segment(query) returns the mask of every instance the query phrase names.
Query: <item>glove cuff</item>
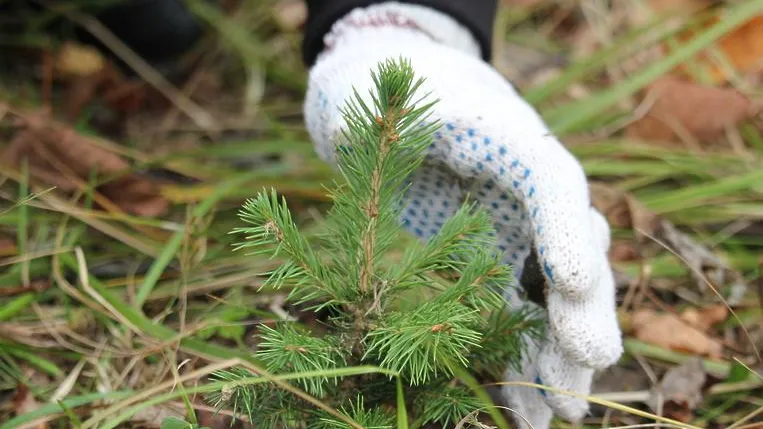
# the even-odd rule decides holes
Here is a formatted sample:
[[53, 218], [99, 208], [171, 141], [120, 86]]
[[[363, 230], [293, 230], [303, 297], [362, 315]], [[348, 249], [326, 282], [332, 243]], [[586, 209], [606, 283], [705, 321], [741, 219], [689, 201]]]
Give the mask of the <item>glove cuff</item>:
[[349, 38], [354, 38], [361, 34], [367, 35], [376, 32], [381, 33], [381, 29], [399, 29], [401, 33], [410, 33], [429, 38], [434, 42], [446, 45], [476, 57], [480, 57], [481, 53], [480, 46], [476, 39], [468, 29], [450, 16], [429, 7], [395, 2], [386, 2], [362, 8], [356, 8], [335, 22], [330, 31], [324, 37], [324, 50], [318, 55], [318, 61]]

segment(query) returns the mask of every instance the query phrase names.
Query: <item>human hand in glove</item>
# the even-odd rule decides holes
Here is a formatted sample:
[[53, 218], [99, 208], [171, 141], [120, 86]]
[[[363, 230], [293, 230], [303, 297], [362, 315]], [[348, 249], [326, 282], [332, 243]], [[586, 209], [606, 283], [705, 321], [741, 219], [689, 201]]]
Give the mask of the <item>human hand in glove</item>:
[[[305, 107], [306, 124], [320, 157], [332, 163], [343, 125], [341, 110], [355, 89], [364, 97], [373, 86], [370, 71], [387, 58], [408, 58], [417, 76], [425, 78], [420, 95], [430, 93], [440, 101], [434, 106], [432, 118], [441, 121], [423, 166], [412, 175], [402, 221], [409, 231], [426, 240], [461, 206], [467, 192], [491, 213], [498, 236], [498, 246], [520, 278], [525, 259], [534, 251], [548, 286], [546, 293], [548, 336], [541, 344], [531, 344], [520, 373], [507, 369], [506, 380], [531, 382], [588, 395], [594, 370], [605, 368], [616, 362], [622, 353], [621, 333], [616, 320], [613, 276], [606, 256], [610, 231], [605, 219], [591, 205], [585, 175], [579, 163], [550, 132], [534, 109], [517, 94], [511, 85], [480, 57], [480, 49], [469, 31], [446, 14], [421, 6], [391, 2], [356, 9], [338, 20], [324, 38], [324, 48], [310, 71]], [[508, 406], [528, 420], [537, 429], [547, 428], [553, 413], [570, 420], [579, 420], [588, 410], [586, 400], [524, 386], [508, 385], [502, 389]], [[507, 287], [506, 296], [514, 307], [534, 304], [524, 301], [516, 289]]]

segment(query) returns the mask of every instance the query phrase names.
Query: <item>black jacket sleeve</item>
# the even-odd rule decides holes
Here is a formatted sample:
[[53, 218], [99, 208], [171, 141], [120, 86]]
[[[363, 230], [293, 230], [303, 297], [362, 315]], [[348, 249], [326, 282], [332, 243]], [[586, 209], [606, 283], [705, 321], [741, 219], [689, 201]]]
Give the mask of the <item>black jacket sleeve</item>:
[[[426, 6], [436, 9], [451, 16], [470, 30], [479, 44], [485, 61], [490, 59], [492, 46], [492, 31], [497, 5], [497, 0], [396, 0], [401, 2]], [[334, 22], [355, 8], [384, 2], [382, 0], [307, 0], [308, 13], [302, 49], [304, 62], [308, 66], [312, 65], [323, 48], [323, 37], [331, 28]]]

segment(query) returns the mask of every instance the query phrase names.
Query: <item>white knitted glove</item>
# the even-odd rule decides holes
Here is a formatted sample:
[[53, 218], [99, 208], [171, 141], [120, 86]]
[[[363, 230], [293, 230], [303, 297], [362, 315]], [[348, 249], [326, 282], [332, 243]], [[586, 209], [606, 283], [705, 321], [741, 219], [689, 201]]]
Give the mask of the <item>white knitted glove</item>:
[[[319, 154], [327, 162], [335, 162], [335, 145], [341, 143], [343, 120], [340, 110], [356, 89], [370, 103], [369, 89], [373, 87], [370, 73], [383, 59], [403, 57], [410, 61], [416, 75], [426, 79], [419, 94], [430, 93], [439, 100], [432, 115], [444, 125], [436, 134], [425, 163], [413, 176], [402, 221], [410, 231], [423, 239], [433, 235], [461, 204], [467, 192], [492, 212], [501, 250], [519, 278], [526, 258], [535, 247], [549, 287], [547, 294], [549, 336], [543, 344], [531, 346], [520, 374], [507, 370], [506, 381], [527, 381], [588, 395], [594, 369], [604, 368], [617, 361], [622, 352], [621, 334], [615, 317], [614, 282], [606, 256], [610, 231], [603, 217], [591, 208], [586, 179], [579, 163], [551, 134], [539, 116], [492, 67], [480, 58], [479, 48], [469, 31], [445, 14], [420, 6], [389, 2], [355, 10], [335, 23], [325, 40], [326, 47], [311, 70], [305, 104], [305, 122]], [[567, 419], [578, 420], [588, 411], [586, 401], [533, 388], [508, 386], [502, 390], [509, 407], [522, 414], [537, 429], [548, 428], [552, 411]], [[507, 287], [506, 296], [514, 306], [528, 305], [521, 300], [515, 288]]]

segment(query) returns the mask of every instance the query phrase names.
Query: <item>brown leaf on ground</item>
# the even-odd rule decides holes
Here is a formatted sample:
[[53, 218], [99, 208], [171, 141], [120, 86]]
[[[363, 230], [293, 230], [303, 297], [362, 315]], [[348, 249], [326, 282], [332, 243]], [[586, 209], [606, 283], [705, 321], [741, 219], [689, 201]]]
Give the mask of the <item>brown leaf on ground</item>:
[[638, 229], [646, 232], [650, 234], [655, 234], [659, 229], [663, 221], [660, 217], [650, 211], [631, 195], [613, 186], [597, 182], [591, 182], [590, 187], [592, 203], [597, 210], [598, 210], [605, 216], [612, 227], [627, 229]]
[[614, 241], [610, 247], [609, 256], [611, 260], [621, 262], [637, 260], [639, 259], [639, 253], [633, 243], [629, 241], [621, 240], [623, 241]]
[[[715, 46], [729, 64], [743, 77], [747, 77], [750, 84], [758, 84], [763, 76], [763, 15], [758, 15], [726, 34], [717, 41]], [[728, 81], [732, 76], [731, 71], [716, 60], [712, 52], [703, 51], [693, 58], [695, 66], [708, 71], [708, 76], [712, 82], [720, 84]], [[708, 20], [704, 25], [693, 30], [688, 30], [679, 35], [678, 39], [685, 43], [703, 33], [704, 30], [716, 24], [724, 18], [720, 15]], [[676, 71], [685, 76], [690, 77], [689, 69], [684, 65], [680, 65]], [[664, 47], [665, 52], [670, 54], [671, 48], [667, 43]]]
[[[743, 74], [754, 72], [760, 72], [763, 68], [763, 20], [763, 14], [753, 18], [749, 21], [723, 37], [718, 42], [718, 44], [725, 55], [736, 69]], [[730, 77], [727, 72], [721, 68], [716, 66], [713, 70], [713, 77], [719, 81], [726, 80]]]
[[650, 7], [654, 12], [658, 13], [681, 12], [685, 14], [687, 13], [696, 11], [711, 4], [713, 0], [649, 0], [648, 3]]
[[639, 340], [671, 350], [685, 352], [715, 358], [721, 357], [723, 349], [722, 344], [698, 329], [691, 326], [679, 317], [671, 313], [657, 313], [650, 309], [639, 309], [633, 313], [631, 320], [631, 326], [634, 332], [634, 336]]
[[104, 103], [122, 114], [129, 115], [136, 113], [142, 108], [154, 104], [159, 105], [163, 104], [164, 100], [156, 91], [151, 91], [145, 81], [138, 79], [127, 79], [113, 64], [109, 63], [103, 73], [103, 86], [100, 93]]
[[239, 419], [234, 420], [232, 417], [210, 411], [200, 410], [198, 413], [198, 418], [199, 426], [214, 429], [228, 429], [242, 427], [244, 426]]
[[11, 256], [16, 255], [18, 251], [14, 241], [10, 238], [2, 236], [0, 236], [0, 257]]
[[[31, 392], [25, 384], [19, 384], [12, 398], [13, 404], [16, 416], [20, 416], [34, 411], [40, 408], [40, 403], [36, 400]], [[27, 427], [35, 429], [46, 429], [50, 426], [44, 421], [43, 422]]]
[[674, 142], [710, 141], [723, 135], [726, 129], [755, 114], [760, 107], [739, 91], [732, 89], [703, 86], [671, 76], [667, 76], [653, 82], [647, 89], [644, 97], [647, 102], [654, 101], [646, 115], [630, 124], [626, 129], [626, 136], [630, 138], [649, 141]]
[[652, 390], [649, 405], [655, 413], [662, 407], [663, 416], [687, 423], [694, 419], [693, 411], [702, 401], [704, 388], [706, 384], [707, 377], [700, 358], [695, 357], [688, 360], [681, 365], [667, 371], [660, 383]]
[[693, 326], [704, 331], [708, 331], [715, 324], [725, 321], [729, 314], [729, 308], [724, 304], [718, 304], [703, 309], [699, 309], [692, 307], [687, 309], [681, 313], [681, 319], [682, 319]]
[[27, 115], [18, 121], [17, 131], [9, 146], [2, 155], [2, 162], [10, 165], [18, 169], [25, 158], [29, 160], [30, 174], [34, 179], [70, 192], [82, 188], [87, 181], [92, 171], [96, 171], [101, 179], [110, 178], [108, 182], [98, 187], [98, 191], [124, 211], [130, 213], [143, 216], [157, 216], [166, 212], [169, 206], [168, 201], [159, 195], [159, 187], [149, 179], [129, 172], [130, 166], [128, 162], [118, 155], [105, 149], [90, 137], [84, 136], [44, 115]]

